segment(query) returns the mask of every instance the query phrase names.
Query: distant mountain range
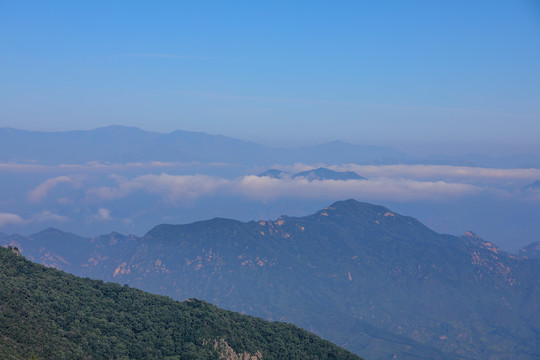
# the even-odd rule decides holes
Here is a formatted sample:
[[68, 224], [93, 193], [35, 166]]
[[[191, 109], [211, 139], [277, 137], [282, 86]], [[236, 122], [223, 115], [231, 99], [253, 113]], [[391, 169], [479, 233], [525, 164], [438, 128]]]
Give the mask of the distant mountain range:
[[60, 271], [32, 263], [20, 255], [16, 248], [4, 249], [0, 248], [0, 359], [122, 359], [214, 359], [218, 360], [309, 359], [362, 359], [293, 325], [272, 322], [223, 310], [202, 301], [191, 299], [181, 303], [125, 286], [94, 280], [78, 278]]
[[310, 181], [317, 180], [367, 180], [366, 178], [361, 176], [356, 173], [351, 171], [341, 172], [331, 170], [326, 168], [321, 167], [316, 169], [308, 170], [292, 174], [276, 169], [271, 169], [264, 172], [258, 175], [260, 177], [266, 176], [272, 178], [283, 178], [287, 176], [293, 178], [305, 178]]
[[273, 148], [224, 136], [178, 130], [167, 134], [152, 132], [147, 132], [137, 128], [114, 125], [87, 131], [51, 132], [37, 132], [4, 128], [0, 128], [0, 161], [16, 162], [36, 161], [47, 164], [70, 163], [84, 163], [94, 161], [122, 163], [148, 161], [211, 162], [231, 162], [251, 166], [271, 165], [277, 162], [283, 163], [306, 162], [312, 163], [329, 162], [384, 162], [400, 158], [412, 158], [406, 154], [386, 147], [354, 145], [342, 142], [334, 142], [316, 146], [293, 149]]
[[494, 167], [540, 168], [540, 157], [529, 154], [496, 157], [480, 154], [466, 154], [458, 156], [434, 155], [423, 157], [415, 156], [387, 147], [355, 145], [340, 141], [336, 141], [314, 146], [301, 147], [293, 149], [273, 148], [224, 136], [178, 130], [167, 134], [144, 131], [138, 128], [115, 125], [86, 131], [53, 132], [41, 132], [21, 130], [9, 128], [0, 128], [0, 162], [36, 162], [44, 164], [77, 164], [95, 161], [119, 163], [157, 161], [200, 162], [204, 163], [223, 162], [238, 164], [246, 166], [271, 166], [277, 163], [288, 164], [299, 162], [312, 164], [323, 163], [341, 164], [346, 163], [369, 164], [439, 164]]
[[196, 297], [235, 311], [294, 323], [369, 359], [532, 359], [540, 356], [540, 260], [506, 253], [471, 232], [459, 237], [435, 233], [413, 218], [400, 215], [384, 207], [349, 200], [338, 202], [307, 217], [281, 217], [273, 221], [242, 222], [220, 218], [183, 225], [158, 225], [141, 238], [114, 233], [89, 239], [51, 229], [29, 236], [10, 235], [0, 239], [0, 244], [15, 246], [29, 259], [82, 276], [124, 283], [180, 300]]

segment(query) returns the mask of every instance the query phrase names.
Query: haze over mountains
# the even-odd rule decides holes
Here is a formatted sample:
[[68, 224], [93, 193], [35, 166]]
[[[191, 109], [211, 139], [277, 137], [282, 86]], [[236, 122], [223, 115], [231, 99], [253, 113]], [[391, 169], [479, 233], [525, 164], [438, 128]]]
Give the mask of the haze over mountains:
[[[0, 1], [0, 245], [13, 247], [0, 250], [0, 360], [79, 359], [241, 360], [363, 358], [367, 360], [540, 360], [540, 30], [538, 1], [257, 1], [237, 3], [218, 1], [117, 2], [119, 1]], [[44, 267], [27, 259], [70, 272]]]
[[354, 145], [343, 141], [336, 141], [314, 146], [306, 146], [292, 149], [269, 147], [224, 136], [178, 130], [167, 134], [145, 131], [135, 127], [115, 125], [86, 131], [53, 132], [41, 132], [4, 128], [0, 128], [0, 162], [36, 162], [44, 164], [82, 164], [96, 161], [117, 163], [159, 161], [200, 162], [232, 162], [247, 166], [267, 166], [275, 164], [314, 163], [397, 164], [430, 164], [509, 168], [540, 168], [540, 156], [529, 154], [521, 154], [495, 157], [484, 154], [470, 154], [458, 156], [438, 155], [416, 156], [387, 147]]
[[[471, 229], [505, 249], [514, 251], [538, 239], [540, 224], [534, 214], [540, 212], [540, 192], [531, 184], [540, 179], [540, 168], [537, 155], [511, 155], [498, 158], [481, 155], [443, 156], [412, 156], [397, 150], [383, 147], [354, 145], [338, 141], [320, 145], [292, 149], [272, 148], [223, 136], [181, 131], [166, 134], [144, 131], [133, 127], [112, 126], [88, 131], [53, 132], [37, 132], [0, 128], [0, 230], [5, 233], [33, 233], [49, 226], [61, 228], [88, 236], [116, 231], [141, 235], [150, 227], [163, 222], [186, 223], [209, 217], [229, 217], [247, 221], [257, 218], [274, 218], [282, 214], [300, 215], [314, 211], [337, 199], [354, 198], [381, 204], [415, 216], [437, 231], [458, 234]], [[271, 168], [288, 176], [260, 176]], [[306, 178], [297, 174], [313, 174]]]
[[[49, 226], [55, 226], [88, 236], [115, 231], [142, 235], [149, 227], [162, 222], [184, 223], [215, 216], [249, 220], [256, 218], [274, 218], [282, 214], [300, 215], [314, 211], [337, 199], [354, 198], [385, 205], [415, 216], [438, 231], [459, 234], [471, 229], [505, 249], [515, 251], [527, 244], [538, 240], [540, 225], [534, 214], [540, 212], [540, 195], [537, 188], [529, 185], [540, 179], [537, 155], [511, 155], [499, 158], [472, 155], [454, 156], [412, 156], [396, 150], [382, 147], [353, 145], [338, 141], [320, 145], [294, 149], [272, 148], [223, 136], [179, 131], [166, 134], [144, 131], [133, 127], [112, 126], [88, 131], [53, 132], [37, 132], [0, 128], [0, 230], [5, 233], [33, 233]], [[270, 169], [291, 175], [324, 170], [326, 174], [313, 176], [306, 182], [304, 177], [256, 177]], [[337, 177], [338, 173], [364, 177]]]
[[114, 233], [89, 239], [49, 229], [28, 237], [8, 236], [1, 238], [2, 245], [16, 246], [30, 259], [80, 275], [126, 283], [152, 292], [169, 295], [178, 300], [196, 297], [233, 310], [297, 324], [357, 353], [365, 358], [390, 359], [397, 354], [401, 359], [530, 359], [540, 355], [540, 281], [540, 262], [536, 259], [509, 254], [470, 232], [461, 237], [437, 234], [412, 217], [400, 215], [385, 207], [349, 200], [335, 203], [309, 216], [247, 222], [218, 218], [185, 225], [158, 225], [141, 238]]

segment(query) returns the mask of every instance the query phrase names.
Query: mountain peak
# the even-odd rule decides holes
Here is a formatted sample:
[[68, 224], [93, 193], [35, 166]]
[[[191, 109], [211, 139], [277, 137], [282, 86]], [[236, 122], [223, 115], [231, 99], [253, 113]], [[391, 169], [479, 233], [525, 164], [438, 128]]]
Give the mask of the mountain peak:
[[278, 169], [276, 169], [272, 168], [257, 175], [259, 177], [269, 177], [274, 179], [278, 179], [283, 177], [283, 176], [287, 174], [287, 173]]
[[142, 238], [159, 238], [165, 234], [176, 234], [176, 235], [189, 232], [205, 232], [223, 229], [229, 226], [235, 226], [242, 223], [237, 220], [217, 217], [207, 220], [199, 221], [187, 224], [161, 224], [154, 227], [145, 234]]
[[122, 125], [115, 124], [107, 126], [101, 127], [94, 129], [95, 131], [120, 132], [130, 131], [135, 132], [146, 132], [146, 131], [134, 126], [128, 126]]
[[365, 180], [367, 179], [359, 175], [355, 172], [349, 171], [341, 172], [322, 167], [317, 168], [297, 173], [292, 176], [294, 178], [303, 177], [311, 181], [312, 180]]
[[[219, 218], [182, 225], [158, 225], [138, 241], [125, 241], [112, 248], [110, 241], [76, 242], [69, 237], [51, 236], [46, 242], [11, 238], [8, 244], [19, 245], [24, 256], [32, 256], [46, 264], [89, 277], [102, 278], [137, 286], [179, 299], [194, 297], [214, 301], [230, 309], [278, 320], [294, 322], [320, 333], [372, 358], [391, 358], [393, 354], [413, 354], [403, 359], [461, 359], [461, 354], [471, 354], [470, 358], [513, 358], [527, 352], [537, 357], [538, 327], [534, 322], [538, 317], [539, 293], [529, 290], [538, 286], [538, 261], [529, 259], [536, 253], [537, 244], [512, 258], [488, 241], [476, 240], [477, 235], [470, 231], [461, 237], [436, 233], [413, 218], [396, 213], [385, 207], [349, 199], [335, 202], [311, 215], [302, 217], [281, 217], [274, 221], [243, 222]], [[505, 327], [510, 329], [527, 329], [514, 334], [506, 331]], [[504, 328], [498, 320], [498, 314], [504, 314]], [[447, 356], [438, 356], [439, 352], [452, 352]], [[446, 344], [456, 344], [455, 350], [449, 349]], [[442, 323], [453, 324], [449, 331]], [[366, 351], [369, 342], [377, 345]], [[463, 341], [462, 334], [467, 334], [468, 341]], [[201, 304], [193, 299], [193, 306]], [[419, 334], [424, 340], [418, 342]]]
[[382, 212], [384, 213], [391, 212], [389, 209], [383, 206], [359, 201], [351, 198], [351, 199], [337, 201], [330, 205], [327, 209], [338, 209], [342, 211], [347, 210], [357, 211], [359, 210], [366, 211], [370, 211], [378, 213]]
[[469, 239], [477, 240], [481, 240], [480, 236], [478, 236], [475, 232], [471, 231], [466, 231], [463, 236]]
[[59, 229], [52, 227], [48, 227], [32, 235], [33, 236], [50, 235], [65, 234], [65, 232]]

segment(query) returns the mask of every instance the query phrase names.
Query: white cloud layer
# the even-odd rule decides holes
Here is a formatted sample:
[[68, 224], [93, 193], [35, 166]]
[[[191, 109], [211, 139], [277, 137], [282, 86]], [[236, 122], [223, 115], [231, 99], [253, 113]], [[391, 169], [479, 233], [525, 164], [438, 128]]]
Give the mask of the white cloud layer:
[[202, 196], [207, 196], [215, 193], [237, 195], [252, 199], [263, 201], [270, 201], [280, 198], [312, 198], [331, 199], [356, 198], [376, 200], [381, 199], [390, 200], [437, 200], [474, 194], [484, 191], [481, 187], [469, 184], [440, 181], [422, 181], [407, 179], [376, 178], [365, 180], [321, 180], [309, 181], [304, 178], [290, 178], [276, 179], [251, 175], [231, 180], [216, 177], [200, 175], [171, 175], [163, 173], [159, 175], [148, 174], [136, 177], [130, 180], [116, 176], [115, 178], [118, 183], [117, 187], [98, 187], [89, 189], [86, 195], [102, 200], [110, 201], [127, 197], [136, 192], [155, 194], [163, 198], [166, 202], [176, 204], [186, 201], [192, 201]]
[[107, 221], [112, 219], [111, 215], [111, 211], [105, 208], [100, 208], [94, 217], [96, 219], [100, 221]]
[[30, 219], [29, 218], [28, 222], [46, 222], [50, 221], [59, 222], [64, 222], [68, 220], [69, 219], [65, 216], [60, 215], [48, 210], [45, 210], [40, 213], [35, 215]]
[[42, 173], [63, 171], [78, 172], [102, 172], [121, 171], [133, 169], [146, 169], [173, 168], [182, 168], [198, 166], [221, 168], [233, 167], [237, 165], [227, 163], [217, 162], [208, 163], [194, 162], [172, 162], [156, 161], [140, 162], [118, 163], [106, 163], [95, 161], [82, 164], [70, 164], [48, 165], [36, 163], [4, 163], [0, 162], [0, 171], [14, 173]]
[[328, 167], [336, 171], [353, 171], [365, 177], [405, 178], [414, 179], [463, 179], [492, 180], [514, 180], [518, 179], [527, 180], [540, 179], [540, 169], [501, 169], [460, 166], [438, 165], [407, 165], [403, 164], [395, 165], [382, 165], [374, 166], [351, 164], [337, 165]]
[[41, 212], [34, 215], [30, 219], [25, 219], [18, 214], [8, 213], [0, 213], [0, 226], [13, 225], [21, 225], [30, 223], [54, 221], [55, 222], [64, 222], [68, 220], [68, 218], [64, 216], [60, 215], [48, 210], [45, 210]]
[[396, 200], [400, 201], [409, 200], [438, 200], [452, 197], [469, 195], [483, 191], [482, 188], [473, 185], [438, 181], [434, 182], [405, 179], [398, 179], [380, 178], [365, 180], [348, 180], [344, 181], [332, 180], [309, 181], [303, 178], [289, 179], [291, 178], [275, 179], [267, 177], [245, 176], [235, 185], [238, 193], [252, 198], [266, 201], [284, 197], [293, 198], [308, 198], [341, 199], [347, 198]]
[[60, 176], [48, 179], [40, 184], [35, 188], [27, 193], [27, 200], [33, 203], [37, 203], [44, 199], [49, 191], [56, 186], [61, 183], [68, 183], [73, 181], [73, 179], [67, 176]]
[[150, 174], [139, 176], [131, 180], [116, 176], [114, 177], [118, 183], [118, 187], [102, 187], [92, 188], [87, 191], [87, 195], [96, 197], [103, 200], [111, 200], [124, 198], [131, 194], [139, 191], [159, 195], [163, 197], [166, 201], [173, 203], [181, 202], [183, 199], [191, 201], [201, 196], [213, 194], [217, 189], [225, 187], [229, 184], [229, 180], [217, 177], [201, 175], [171, 175], [164, 173], [158, 175]]
[[16, 214], [8, 213], [0, 213], [0, 226], [11, 225], [21, 224], [24, 223], [24, 219], [20, 216]]

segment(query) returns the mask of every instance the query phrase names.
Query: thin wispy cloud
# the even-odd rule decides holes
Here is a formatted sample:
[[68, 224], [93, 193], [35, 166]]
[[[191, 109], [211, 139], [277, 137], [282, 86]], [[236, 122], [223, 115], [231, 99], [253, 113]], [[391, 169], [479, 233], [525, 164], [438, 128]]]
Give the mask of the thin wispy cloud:
[[215, 60], [220, 58], [207, 56], [189, 55], [180, 54], [164, 53], [135, 53], [133, 54], [123, 54], [122, 56], [126, 57], [141, 58], [146, 58], [167, 59], [171, 59], [192, 60]]
[[0, 213], [0, 226], [11, 225], [15, 225], [24, 223], [24, 220], [20, 215], [11, 213]]
[[304, 178], [295, 178], [274, 179], [269, 177], [247, 176], [236, 184], [237, 192], [248, 197], [265, 201], [274, 200], [280, 198], [300, 198], [331, 199], [355, 198], [375, 200], [394, 200], [398, 201], [415, 200], [440, 200], [483, 192], [482, 188], [473, 185], [458, 183], [450, 183], [442, 181], [431, 182], [406, 179], [398, 179], [380, 178], [369, 180], [319, 180], [309, 181]]
[[67, 176], [61, 176], [52, 178], [45, 181], [38, 185], [38, 186], [27, 193], [27, 200], [33, 203], [37, 203], [44, 199], [47, 195], [49, 191], [59, 184], [62, 183], [69, 183], [73, 181], [73, 179]]
[[219, 168], [236, 166], [235, 165], [221, 162], [202, 163], [198, 162], [177, 162], [157, 161], [139, 162], [117, 163], [104, 163], [96, 161], [83, 164], [64, 164], [54, 165], [18, 163], [0, 163], [0, 171], [14, 173], [43, 173], [59, 171], [82, 172], [119, 172], [123, 170], [136, 169], [142, 169], [177, 168], [193, 167], [199, 165], [207, 167], [214, 167]]
[[68, 221], [68, 217], [60, 215], [52, 211], [46, 210], [45, 210], [40, 213], [35, 215], [27, 221], [30, 222], [51, 222], [49, 221], [58, 222], [63, 222]]
[[26, 219], [21, 216], [17, 214], [11, 213], [0, 213], [0, 226], [13, 225], [22, 225], [31, 223], [46, 222], [64, 222], [69, 220], [68, 217], [60, 215], [52, 211], [47, 210], [43, 210], [42, 212], [35, 214], [31, 217]]
[[54, 168], [54, 166], [38, 164], [33, 164], [11, 163], [0, 163], [0, 171], [4, 172], [23, 173], [36, 173], [49, 171]]
[[473, 167], [441, 165], [406, 165], [402, 164], [394, 165], [384, 165], [374, 166], [351, 164], [337, 165], [328, 167], [337, 171], [353, 171], [363, 176], [370, 177], [406, 178], [417, 179], [437, 178], [452, 179], [468, 179], [491, 180], [531, 180], [540, 178], [540, 169], [504, 169]]
[[480, 187], [468, 184], [439, 181], [419, 181], [408, 179], [399, 179], [379, 178], [367, 180], [316, 180], [310, 181], [304, 178], [289, 178], [277, 179], [252, 175], [230, 180], [218, 177], [199, 175], [171, 175], [164, 173], [159, 175], [147, 174], [130, 179], [115, 177], [119, 185], [112, 187], [98, 187], [89, 189], [86, 193], [89, 197], [104, 201], [118, 200], [139, 192], [153, 194], [159, 196], [168, 203], [175, 204], [194, 200], [202, 196], [208, 196], [216, 194], [225, 195], [237, 195], [257, 201], [271, 201], [283, 198], [300, 199], [304, 198], [323, 199], [337, 199], [354, 197], [363, 199], [426, 200], [438, 200], [474, 194], [485, 190]]
[[118, 184], [116, 187], [107, 187], [107, 186], [92, 188], [87, 191], [87, 195], [91, 197], [95, 197], [102, 200], [112, 200], [124, 198], [132, 194], [140, 191], [160, 196], [168, 202], [173, 203], [181, 202], [183, 200], [193, 200], [204, 195], [210, 195], [220, 188], [227, 186], [229, 184], [229, 180], [217, 177], [201, 175], [170, 175], [166, 173], [161, 173], [160, 175], [150, 174], [139, 176], [130, 180], [118, 176], [114, 177]]
[[112, 219], [111, 215], [111, 211], [105, 208], [100, 208], [94, 216], [94, 220], [95, 219], [99, 221], [108, 221]]
[[[487, 109], [478, 109], [474, 108], [443, 106], [437, 107], [426, 105], [421, 105], [414, 106], [391, 103], [367, 102], [326, 98], [309, 98], [287, 97], [271, 96], [263, 95], [222, 93], [209, 91], [189, 91], [188, 93], [192, 95], [212, 99], [218, 99], [238, 101], [277, 103], [289, 103], [311, 105], [334, 106], [345, 107], [357, 111], [389, 112], [390, 111], [414, 114], [429, 113], [433, 113], [448, 114], [464, 116], [479, 116], [495, 118], [515, 118], [536, 119], [538, 115], [529, 113], [513, 113], [497, 112]], [[164, 58], [168, 57], [163, 53]]]

